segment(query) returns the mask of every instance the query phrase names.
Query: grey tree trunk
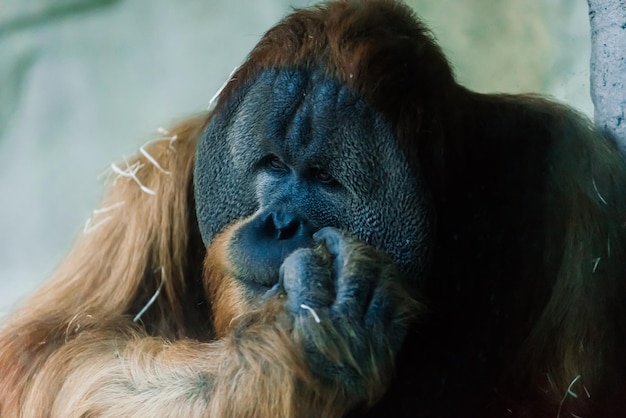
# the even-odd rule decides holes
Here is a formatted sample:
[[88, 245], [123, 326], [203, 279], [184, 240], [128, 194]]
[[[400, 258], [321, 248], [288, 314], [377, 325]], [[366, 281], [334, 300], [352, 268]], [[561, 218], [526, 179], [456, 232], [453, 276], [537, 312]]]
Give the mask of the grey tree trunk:
[[591, 56], [591, 96], [595, 107], [594, 117], [595, 123], [598, 127], [611, 133], [619, 142], [622, 148], [626, 153], [626, 0], [588, 0], [592, 47]]

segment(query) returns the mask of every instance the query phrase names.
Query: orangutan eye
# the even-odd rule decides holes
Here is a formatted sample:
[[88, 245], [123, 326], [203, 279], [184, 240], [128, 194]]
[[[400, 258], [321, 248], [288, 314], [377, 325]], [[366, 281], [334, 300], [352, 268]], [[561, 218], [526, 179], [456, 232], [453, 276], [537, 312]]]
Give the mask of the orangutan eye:
[[331, 185], [336, 184], [336, 181], [334, 177], [326, 171], [320, 168], [317, 168], [313, 170], [313, 172], [314, 178], [319, 182], [326, 185]]
[[266, 157], [266, 163], [267, 167], [273, 171], [280, 172], [284, 172], [288, 170], [288, 166], [280, 160], [280, 158], [275, 155], [270, 155]]

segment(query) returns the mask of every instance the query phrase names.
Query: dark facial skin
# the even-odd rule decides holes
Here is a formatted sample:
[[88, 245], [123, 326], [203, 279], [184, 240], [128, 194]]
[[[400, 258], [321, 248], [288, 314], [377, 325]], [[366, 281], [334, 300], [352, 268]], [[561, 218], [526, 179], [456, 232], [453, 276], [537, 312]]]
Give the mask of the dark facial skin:
[[396, 144], [396, 139], [381, 115], [337, 81], [315, 72], [282, 69], [266, 70], [243, 86], [225, 103], [219, 106], [200, 143], [195, 171], [197, 209], [200, 227], [205, 243], [228, 224], [256, 213], [233, 237], [231, 256], [240, 278], [262, 286], [271, 286], [278, 281], [278, 270], [285, 258], [296, 249], [313, 245], [312, 235], [322, 227], [334, 227], [383, 251], [396, 263], [400, 271], [411, 278], [418, 278], [422, 272], [431, 222], [429, 208], [417, 175]]

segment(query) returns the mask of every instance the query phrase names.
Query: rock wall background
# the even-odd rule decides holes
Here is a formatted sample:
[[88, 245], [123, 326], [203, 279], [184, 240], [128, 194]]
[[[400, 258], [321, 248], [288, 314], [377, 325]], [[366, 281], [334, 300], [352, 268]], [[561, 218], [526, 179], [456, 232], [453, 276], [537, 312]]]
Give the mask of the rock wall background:
[[[231, 71], [245, 56], [265, 30], [293, 8], [315, 3], [307, 0], [40, 0], [0, 0], [0, 315], [7, 312], [52, 271], [71, 246], [103, 192], [100, 176], [112, 162], [135, 152], [161, 126], [168, 126], [173, 120], [206, 108], [209, 100]], [[478, 91], [541, 92], [569, 104], [592, 116], [592, 106], [589, 97], [589, 27], [585, 0], [510, 0], [502, 3], [489, 0], [413, 0], [409, 2], [428, 23], [447, 53], [461, 82]]]

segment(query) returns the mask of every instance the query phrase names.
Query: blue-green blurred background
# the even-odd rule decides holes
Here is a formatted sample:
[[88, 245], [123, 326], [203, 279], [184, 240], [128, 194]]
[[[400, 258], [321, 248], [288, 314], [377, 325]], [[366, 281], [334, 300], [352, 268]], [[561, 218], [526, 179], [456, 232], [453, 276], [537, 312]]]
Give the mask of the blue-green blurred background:
[[[113, 160], [133, 153], [161, 127], [187, 114], [205, 109], [211, 96], [257, 41], [263, 32], [293, 8], [310, 5], [315, 2], [303, 0], [0, 0], [0, 315], [7, 312], [39, 283], [47, 278], [70, 247], [103, 193], [101, 175]], [[478, 91], [541, 92], [568, 103], [592, 116], [592, 105], [589, 97], [588, 66], [590, 45], [586, 0], [413, 0], [408, 3], [427, 21], [454, 65], [459, 81]]]

